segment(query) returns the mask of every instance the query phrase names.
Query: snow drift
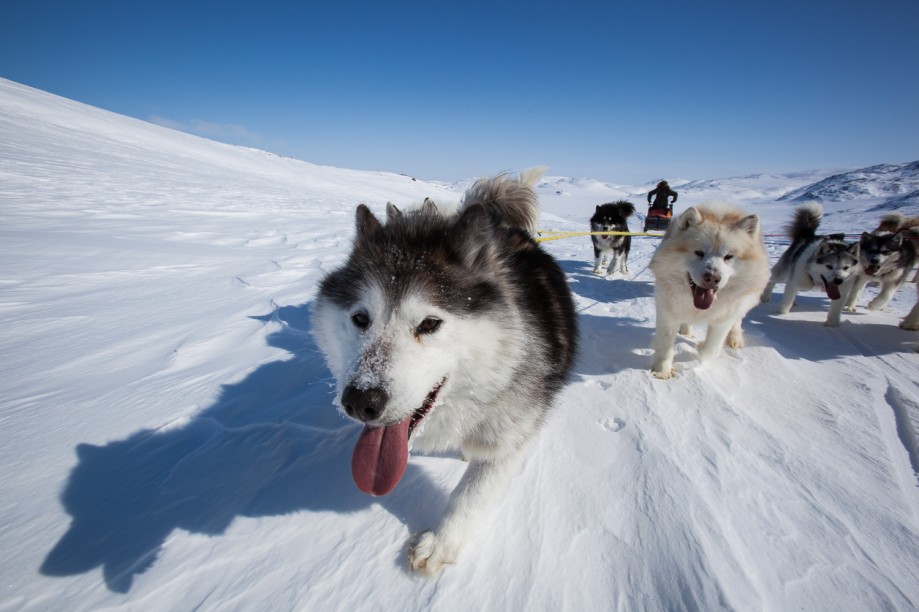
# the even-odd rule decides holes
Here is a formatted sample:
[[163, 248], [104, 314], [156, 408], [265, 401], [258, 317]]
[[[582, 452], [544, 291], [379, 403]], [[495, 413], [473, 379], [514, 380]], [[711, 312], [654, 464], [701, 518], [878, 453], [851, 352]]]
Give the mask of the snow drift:
[[[460, 197], [457, 188], [396, 175], [328, 168], [196, 138], [0, 80], [0, 259], [2, 466], [0, 485], [1, 609], [578, 609], [760, 609], [905, 610], [919, 607], [919, 455], [915, 436], [919, 421], [919, 336], [896, 326], [917, 298], [914, 285], [904, 287], [886, 311], [846, 314], [840, 329], [824, 328], [826, 298], [804, 293], [790, 316], [774, 316], [775, 302], [754, 308], [746, 323], [748, 346], [703, 366], [695, 359], [696, 339], [680, 339], [676, 361], [681, 374], [671, 381], [654, 380], [648, 371], [654, 320], [652, 280], [646, 268], [656, 240], [634, 239], [629, 278], [593, 276], [591, 243], [586, 236], [545, 243], [567, 272], [578, 303], [584, 341], [578, 366], [539, 442], [491, 523], [438, 580], [416, 580], [405, 571], [405, 542], [439, 515], [464, 466], [453, 457], [413, 456], [398, 490], [379, 500], [360, 494], [349, 477], [349, 454], [360, 429], [332, 409], [330, 379], [310, 340], [308, 314], [318, 278], [341, 260], [351, 239], [354, 206], [363, 201], [381, 215], [386, 204]], [[779, 198], [828, 177], [829, 172], [714, 180], [682, 190], [678, 208], [715, 196], [760, 213], [768, 234], [779, 234], [795, 203]], [[629, 195], [641, 210], [646, 186], [607, 186], [596, 181], [547, 178], [540, 186], [543, 229], [584, 230], [595, 205]], [[839, 204], [825, 201], [825, 231], [859, 232], [873, 227], [888, 192], [877, 187]], [[785, 247], [780, 236], [767, 244], [773, 261]]]

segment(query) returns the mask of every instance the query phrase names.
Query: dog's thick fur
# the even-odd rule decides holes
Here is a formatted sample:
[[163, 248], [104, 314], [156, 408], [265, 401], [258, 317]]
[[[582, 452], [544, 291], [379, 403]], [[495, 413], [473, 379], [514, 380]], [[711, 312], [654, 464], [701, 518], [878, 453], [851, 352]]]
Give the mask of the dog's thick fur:
[[825, 326], [835, 327], [839, 325], [844, 299], [858, 276], [860, 244], [844, 242], [844, 234], [820, 235], [816, 233], [823, 215], [822, 206], [815, 201], [799, 205], [785, 231], [792, 242], [772, 269], [769, 281], [762, 294], [762, 302], [770, 301], [774, 286], [781, 282], [785, 283], [784, 294], [778, 310], [778, 314], [786, 314], [791, 310], [798, 292], [812, 290], [824, 290], [831, 301]]
[[[631, 236], [625, 235], [591, 235], [595, 257], [594, 274], [602, 274], [604, 261], [607, 265], [606, 274], [608, 275], [618, 271], [624, 274], [628, 273], [627, 262], [631, 244]], [[591, 232], [629, 232], [627, 219], [635, 213], [635, 206], [629, 202], [620, 201], [598, 205], [590, 221]]]
[[357, 235], [347, 262], [322, 280], [314, 310], [314, 333], [337, 382], [337, 401], [344, 413], [364, 425], [354, 451], [352, 470], [356, 484], [368, 494], [384, 495], [397, 485], [408, 460], [409, 435], [413, 449], [424, 451], [460, 451], [470, 465], [454, 491], [439, 526], [418, 536], [410, 545], [409, 562], [413, 571], [431, 575], [453, 561], [483, 518], [498, 503], [569, 374], [575, 358], [578, 333], [574, 303], [564, 274], [556, 262], [530, 237], [539, 214], [534, 185], [542, 170], [513, 179], [504, 175], [477, 183], [467, 192], [457, 214], [445, 215], [431, 202], [412, 212], [387, 206], [387, 223], [382, 225], [364, 204], [357, 207]]
[[670, 378], [673, 374], [674, 343], [678, 332], [691, 335], [691, 324], [709, 324], [706, 338], [699, 350], [699, 358], [704, 361], [718, 357], [724, 344], [735, 349], [743, 346], [742, 319], [757, 302], [768, 277], [768, 262], [758, 218], [728, 204], [714, 202], [687, 209], [672, 221], [654, 254], [649, 267], [655, 277], [656, 329], [652, 346], [654, 350], [652, 373], [659, 378]]
[[887, 233], [905, 232], [915, 228], [919, 228], [919, 217], [907, 217], [901, 213], [897, 212], [892, 212], [884, 215], [881, 219], [878, 226], [873, 233], [889, 232]]
[[881, 287], [879, 294], [867, 304], [868, 310], [879, 310], [887, 304], [906, 279], [916, 259], [916, 253], [913, 241], [908, 238], [904, 232], [891, 233], [877, 230], [863, 233], [860, 240], [859, 268], [857, 276], [848, 293], [843, 310], [854, 313], [864, 287], [870, 282], [877, 281]]
[[[917, 300], [910, 312], [904, 318], [899, 325], [901, 329], [913, 331], [919, 331], [919, 295], [917, 295]], [[911, 241], [915, 251], [919, 246], [919, 225], [909, 227], [904, 233], [905, 238]], [[919, 275], [918, 271], [912, 282], [916, 282]], [[917, 291], [919, 291], [919, 285], [917, 285]], [[919, 352], [919, 346], [915, 349]]]

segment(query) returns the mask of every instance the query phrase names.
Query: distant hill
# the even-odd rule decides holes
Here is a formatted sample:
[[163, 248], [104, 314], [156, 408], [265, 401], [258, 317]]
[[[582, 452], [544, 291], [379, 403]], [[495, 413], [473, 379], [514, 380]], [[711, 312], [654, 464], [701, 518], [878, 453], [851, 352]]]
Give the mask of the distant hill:
[[893, 210], [919, 204], [919, 161], [900, 164], [883, 164], [832, 175], [821, 180], [794, 190], [782, 196], [779, 200], [804, 201], [828, 201], [837, 202], [853, 200], [880, 199], [874, 210]]

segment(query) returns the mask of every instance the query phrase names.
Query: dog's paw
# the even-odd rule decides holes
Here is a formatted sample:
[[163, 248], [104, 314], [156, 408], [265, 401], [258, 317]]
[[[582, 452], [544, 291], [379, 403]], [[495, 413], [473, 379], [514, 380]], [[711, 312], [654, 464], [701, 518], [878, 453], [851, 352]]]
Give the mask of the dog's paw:
[[868, 310], [873, 311], [877, 311], [882, 309], [886, 305], [886, 301], [880, 302], [873, 300], [867, 305]]
[[434, 576], [442, 570], [444, 565], [454, 563], [458, 552], [457, 547], [450, 545], [432, 531], [427, 531], [416, 536], [410, 545], [408, 555], [409, 567], [415, 573], [427, 576]]
[[666, 372], [660, 371], [656, 371], [652, 370], [652, 376], [659, 379], [665, 380], [673, 378], [675, 375], [674, 369], [670, 369], [670, 370]]
[[826, 320], [824, 324], [824, 326], [829, 327], [839, 327], [840, 323], [839, 321], [833, 320]]
[[760, 297], [760, 302], [763, 303], [767, 303], [770, 301], [771, 297], [771, 293], [769, 294], [762, 294]]
[[745, 343], [744, 335], [741, 333], [736, 334], [732, 332], [728, 334], [726, 339], [725, 344], [728, 348], [735, 349], [739, 349], [744, 347]]
[[899, 322], [899, 328], [904, 330], [913, 331], [919, 331], [919, 323], [907, 323], [904, 321]]
[[855, 306], [844, 306], [842, 310], [845, 312], [852, 313], [857, 312], [857, 310]]

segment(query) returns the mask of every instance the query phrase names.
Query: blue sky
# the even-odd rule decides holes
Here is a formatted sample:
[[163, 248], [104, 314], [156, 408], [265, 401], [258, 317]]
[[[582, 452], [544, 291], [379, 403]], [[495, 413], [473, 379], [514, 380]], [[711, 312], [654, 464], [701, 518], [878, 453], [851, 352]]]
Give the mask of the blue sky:
[[839, 1], [585, 2], [352, 2], [111, 0], [72, 1], [4, 0], [0, 3], [0, 76], [102, 108], [228, 142], [253, 146], [316, 163], [350, 168], [399, 172], [430, 180], [455, 180], [545, 164], [552, 175], [585, 176], [618, 183], [638, 183], [660, 178], [715, 178], [754, 173], [854, 167], [919, 159], [919, 5], [916, 0]]

